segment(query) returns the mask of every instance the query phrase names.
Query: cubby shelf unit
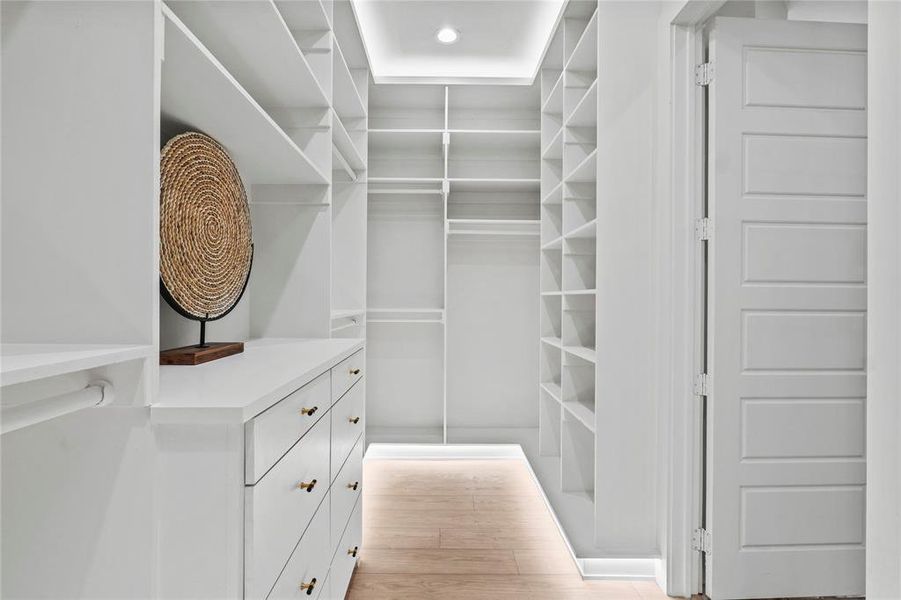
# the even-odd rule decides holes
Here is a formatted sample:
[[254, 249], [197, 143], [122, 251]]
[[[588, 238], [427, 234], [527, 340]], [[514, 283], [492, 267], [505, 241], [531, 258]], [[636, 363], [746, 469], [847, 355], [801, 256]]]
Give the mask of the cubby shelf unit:
[[579, 531], [566, 529], [578, 550], [596, 546], [593, 531], [584, 526], [594, 520], [597, 418], [596, 370], [597, 204], [597, 135], [598, 96], [597, 75], [598, 39], [597, 2], [573, 2], [569, 4], [547, 52], [539, 74], [541, 85], [541, 149], [540, 257], [539, 434], [540, 476], [564, 524], [579, 522]]
[[[369, 143], [369, 261], [368, 306], [367, 317], [370, 332], [368, 389], [370, 441], [455, 442], [454, 432], [470, 427], [467, 414], [482, 414], [485, 426], [503, 426], [501, 417], [482, 410], [467, 410], [465, 403], [502, 406], [534, 397], [535, 391], [514, 386], [491, 398], [493, 383], [506, 370], [532, 371], [535, 364], [505, 357], [520, 356], [522, 344], [534, 343], [527, 332], [522, 340], [522, 319], [535, 318], [517, 307], [530, 307], [521, 290], [537, 274], [512, 268], [513, 264], [537, 264], [540, 223], [539, 204], [541, 139], [538, 86], [373, 85], [371, 89]], [[466, 336], [465, 331], [486, 331], [478, 320], [487, 318], [501, 330], [518, 328], [509, 335]], [[533, 428], [538, 425], [528, 400], [524, 410], [510, 409]], [[499, 279], [485, 282], [483, 268], [495, 269]], [[474, 393], [468, 386], [469, 382], [484, 382]], [[493, 372], [477, 364], [480, 359], [483, 365], [500, 364]], [[516, 260], [509, 266], [502, 263], [510, 255]], [[507, 296], [512, 308], [496, 299]]]

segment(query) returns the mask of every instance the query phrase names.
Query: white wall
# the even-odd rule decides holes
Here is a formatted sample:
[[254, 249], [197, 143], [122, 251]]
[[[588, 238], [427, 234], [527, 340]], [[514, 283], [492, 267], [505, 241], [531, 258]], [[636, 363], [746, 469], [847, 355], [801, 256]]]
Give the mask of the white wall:
[[[3, 342], [109, 343], [156, 344], [158, 228], [158, 3], [144, 2], [2, 2], [2, 280]], [[154, 520], [153, 443], [146, 403], [155, 386], [156, 360], [147, 360], [2, 388], [4, 403], [64, 393], [83, 387], [91, 377], [101, 377], [113, 383], [116, 405], [82, 411], [5, 434], [0, 438], [2, 573], [2, 598], [152, 598]]]
[[608, 556], [659, 557], [656, 521], [657, 472], [656, 451], [657, 443], [656, 400], [652, 393], [650, 371], [655, 342], [652, 333], [653, 289], [652, 221], [654, 193], [654, 159], [657, 81], [656, 27], [659, 2], [609, 2], [599, 3], [598, 16], [599, 59], [598, 64], [598, 214], [597, 263], [598, 267], [597, 390], [598, 427], [596, 489], [597, 546]]
[[867, 559], [866, 596], [871, 599], [896, 599], [901, 597], [901, 439], [901, 300], [901, 141], [901, 4], [894, 2], [869, 2], [868, 61], [868, 278], [867, 491]]

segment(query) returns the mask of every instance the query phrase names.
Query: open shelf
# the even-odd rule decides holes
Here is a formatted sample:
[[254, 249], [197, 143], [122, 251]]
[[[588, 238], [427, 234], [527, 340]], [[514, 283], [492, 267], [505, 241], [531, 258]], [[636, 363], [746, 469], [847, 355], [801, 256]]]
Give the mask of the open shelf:
[[563, 199], [563, 182], [558, 182], [545, 196], [540, 203], [549, 205], [554, 204], [561, 204]]
[[595, 149], [570, 172], [566, 177], [567, 182], [591, 182], [596, 181], [597, 173], [597, 150]]
[[444, 323], [444, 309], [396, 308], [370, 308], [367, 312], [367, 323]]
[[596, 9], [587, 23], [568, 59], [566, 66], [566, 71], [589, 71], [596, 70], [597, 66], [598, 24], [598, 15]]
[[337, 113], [334, 113], [332, 125], [333, 139], [333, 143], [347, 164], [358, 174], [365, 170], [366, 164], [360, 152]]
[[[247, 1], [221, 2], [199, 2], [195, 0], [168, 0], [166, 5], [221, 63], [255, 100], [265, 107], [328, 107], [328, 101], [311, 68], [291, 34], [280, 10], [273, 2]], [[318, 4], [318, 0], [309, 2], [282, 4]], [[167, 51], [163, 67], [170, 57]]]
[[554, 382], [542, 382], [540, 385], [543, 391], [558, 402], [561, 402], [562, 395], [561, 394], [561, 386]]
[[558, 236], [540, 247], [543, 250], [562, 250], [563, 239], [562, 236]]
[[331, 18], [321, 0], [306, 0], [302, 1], [290, 0], [275, 0], [275, 4], [282, 15], [288, 27], [293, 30], [306, 30], [321, 31], [331, 29]]
[[542, 151], [542, 158], [546, 160], [562, 160], [563, 156], [563, 128], [561, 128]]
[[148, 345], [69, 344], [3, 343], [0, 347], [0, 385], [5, 386], [81, 371], [98, 368], [127, 361], [147, 358], [153, 355], [153, 347]]
[[337, 42], [333, 47], [333, 108], [342, 120], [357, 119], [364, 119], [367, 115], [367, 109], [358, 89], [352, 73]]
[[595, 218], [565, 234], [566, 239], [577, 239], [581, 238], [583, 239], [596, 238], [597, 234], [597, 222]]
[[560, 337], [542, 337], [541, 340], [542, 343], [558, 348], [562, 348], [562, 343]]
[[447, 235], [486, 235], [509, 236], [538, 236], [540, 221], [536, 220], [476, 219], [447, 219]]
[[540, 179], [524, 178], [449, 178], [450, 192], [538, 192], [540, 184]]
[[399, 181], [431, 181], [442, 182], [444, 177], [444, 152], [441, 132], [406, 130], [369, 130], [369, 180], [377, 182], [388, 179]]
[[242, 176], [248, 183], [289, 184], [304, 183], [327, 184], [330, 180], [277, 124], [172, 12], [164, 4], [162, 11], [165, 18], [165, 59], [162, 63], [161, 113], [164, 129], [176, 133], [190, 129], [203, 131], [221, 143], [235, 161]]
[[586, 127], [595, 128], [597, 124], [597, 79], [595, 79], [568, 116], [566, 122], [566, 127]]
[[563, 346], [563, 350], [570, 355], [575, 356], [585, 361], [592, 363], [596, 363], [596, 352], [594, 348], [590, 348], [579, 346]]
[[541, 109], [543, 114], [552, 115], [562, 115], [563, 111], [563, 99], [564, 77], [562, 70], [556, 80]]
[[561, 425], [561, 488], [565, 493], [581, 495], [593, 501], [595, 484], [594, 461], [595, 447], [594, 432], [568, 410], [564, 410]]

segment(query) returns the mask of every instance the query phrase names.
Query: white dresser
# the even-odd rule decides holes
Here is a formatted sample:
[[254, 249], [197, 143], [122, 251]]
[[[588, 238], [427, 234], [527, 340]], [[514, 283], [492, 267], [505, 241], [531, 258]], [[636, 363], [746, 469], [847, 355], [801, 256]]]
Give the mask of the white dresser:
[[346, 339], [298, 340], [267, 339], [248, 343], [243, 354], [195, 367], [160, 367], [159, 402], [150, 407], [157, 447], [157, 589], [159, 598], [344, 599], [361, 541], [362, 460], [365, 424], [365, 389], [363, 340]]

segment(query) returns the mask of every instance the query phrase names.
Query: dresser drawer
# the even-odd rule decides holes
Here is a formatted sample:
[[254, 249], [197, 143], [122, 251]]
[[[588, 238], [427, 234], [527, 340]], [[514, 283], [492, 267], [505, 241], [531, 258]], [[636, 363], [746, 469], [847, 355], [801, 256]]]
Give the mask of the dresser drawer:
[[330, 599], [344, 600], [351, 577], [358, 558], [362, 540], [362, 500], [357, 502], [332, 561], [329, 579], [330, 593]]
[[260, 599], [265, 597], [314, 514], [327, 495], [329, 484], [330, 419], [326, 417], [318, 421], [307, 433], [256, 485], [245, 487], [245, 599]]
[[360, 350], [331, 369], [332, 379], [332, 383], [331, 387], [332, 393], [331, 399], [333, 403], [343, 396], [348, 389], [363, 376], [363, 372], [365, 359], [363, 350]]
[[348, 454], [365, 429], [364, 414], [365, 392], [365, 381], [359, 381], [332, 407], [331, 412], [332, 429], [331, 466], [332, 480], [336, 476], [347, 458]]
[[319, 597], [328, 598], [328, 591], [323, 595], [323, 590], [328, 588], [329, 555], [329, 504], [326, 500], [320, 507], [291, 556], [268, 597], [269, 600], [297, 599], [315, 599]]
[[269, 468], [320, 419], [327, 413], [330, 403], [330, 374], [326, 372], [249, 421], [245, 426], [245, 482], [251, 485], [258, 481]]
[[332, 485], [330, 498], [331, 504], [331, 524], [332, 544], [336, 543], [347, 525], [347, 521], [355, 505], [362, 494], [363, 485], [362, 474], [363, 438], [361, 438], [351, 452], [346, 462]]

